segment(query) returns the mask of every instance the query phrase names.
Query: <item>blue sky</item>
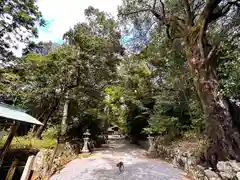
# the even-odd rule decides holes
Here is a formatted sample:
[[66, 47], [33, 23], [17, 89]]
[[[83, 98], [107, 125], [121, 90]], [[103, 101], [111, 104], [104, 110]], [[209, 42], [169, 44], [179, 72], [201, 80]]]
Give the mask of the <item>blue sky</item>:
[[[88, 6], [92, 6], [106, 12], [110, 13], [114, 16], [118, 15], [117, 14], [117, 6], [121, 4], [121, 0], [38, 0], [39, 9], [42, 13], [44, 17], [47, 21], [47, 27], [39, 27], [39, 38], [35, 41], [48, 41], [50, 40], [54, 42], [61, 43], [63, 34], [76, 24], [79, 22], [85, 22], [84, 11]], [[21, 50], [24, 46], [23, 44], [19, 44], [19, 49], [14, 53], [18, 56], [21, 56]]]
[[48, 22], [48, 23], [47, 27], [39, 29], [39, 41], [45, 41], [50, 40], [54, 42], [57, 42], [61, 41], [63, 34], [76, 24], [76, 23], [85, 21], [84, 12], [85, 9], [90, 5], [94, 7], [104, 11], [110, 13], [115, 16], [116, 14], [117, 16], [117, 6], [121, 4], [121, 0], [39, 0], [38, 4], [39, 8], [42, 13], [44, 17]]

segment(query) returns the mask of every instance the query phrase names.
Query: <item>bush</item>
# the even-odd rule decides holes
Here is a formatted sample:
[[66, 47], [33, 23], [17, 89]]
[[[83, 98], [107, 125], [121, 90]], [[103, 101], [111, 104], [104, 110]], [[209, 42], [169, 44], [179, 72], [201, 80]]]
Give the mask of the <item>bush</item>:
[[[14, 137], [10, 146], [10, 148], [18, 149], [23, 148], [41, 149], [43, 148], [46, 149], [53, 149], [56, 145], [56, 139], [46, 139], [41, 140], [34, 138], [33, 138], [29, 136], [23, 136], [21, 137]], [[6, 141], [7, 137], [8, 136], [3, 137], [3, 138], [0, 143], [0, 147], [2, 147]]]
[[53, 126], [49, 128], [44, 131], [42, 136], [43, 136], [44, 139], [56, 139], [58, 137], [59, 133], [59, 127], [57, 126]]
[[159, 98], [156, 102], [153, 112], [150, 116], [150, 118], [148, 121], [148, 127], [144, 128], [144, 132], [155, 135], [159, 135], [164, 136], [166, 140], [170, 142], [178, 139], [184, 137], [194, 137], [198, 135], [201, 135], [204, 129], [204, 118], [202, 110], [201, 105], [196, 99], [191, 99], [187, 102], [181, 103], [176, 103], [172, 101], [162, 100]]

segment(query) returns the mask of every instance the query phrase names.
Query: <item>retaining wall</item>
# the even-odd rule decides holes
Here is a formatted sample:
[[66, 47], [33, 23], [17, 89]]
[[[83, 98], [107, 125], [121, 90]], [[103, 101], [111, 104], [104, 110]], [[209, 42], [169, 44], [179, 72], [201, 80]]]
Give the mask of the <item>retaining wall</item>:
[[[174, 148], [157, 144], [156, 141], [154, 143], [156, 152], [154, 153], [154, 157], [160, 157], [168, 161], [174, 165], [174, 166], [183, 170], [197, 180], [240, 180], [240, 162], [232, 161], [228, 161], [224, 162], [222, 161], [218, 162], [217, 166], [218, 172], [215, 172], [210, 169], [206, 169], [201, 166], [197, 165], [197, 160], [196, 155], [188, 151], [183, 152], [177, 148]], [[148, 141], [140, 141], [139, 143], [142, 148], [147, 149], [148, 149], [149, 145]]]

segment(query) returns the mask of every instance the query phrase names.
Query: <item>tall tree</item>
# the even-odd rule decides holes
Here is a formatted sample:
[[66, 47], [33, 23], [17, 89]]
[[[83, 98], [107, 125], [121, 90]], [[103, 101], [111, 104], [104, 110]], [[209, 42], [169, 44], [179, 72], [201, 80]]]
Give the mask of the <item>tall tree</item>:
[[29, 53], [31, 52], [33, 53], [37, 53], [42, 55], [46, 55], [50, 53], [52, 51], [58, 48], [60, 45], [56, 43], [54, 43], [50, 41], [46, 42], [37, 42], [39, 43], [31, 42], [29, 43], [26, 48], [23, 49], [23, 51], [22, 55], [25, 56]]
[[240, 160], [240, 133], [238, 127], [234, 126], [234, 120], [231, 113], [229, 103], [220, 92], [220, 88], [216, 71], [217, 54], [220, 47], [219, 32], [221, 36], [224, 34], [233, 37], [236, 29], [239, 29], [239, 10], [240, 5], [239, 1], [233, 1], [211, 0], [206, 1], [192, 0], [179, 0], [171, 1], [143, 0], [139, 1], [135, 0], [130, 1], [123, 0], [123, 4], [119, 10], [119, 14], [125, 19], [133, 20], [136, 27], [146, 26], [144, 28], [151, 27], [154, 21], [160, 26], [166, 30], [166, 35], [174, 41], [180, 38], [182, 47], [185, 51], [188, 64], [193, 75], [194, 85], [202, 104], [207, 120], [207, 131], [208, 145], [206, 149], [204, 159], [211, 166], [216, 167], [217, 161], [222, 160], [233, 159]]
[[36, 4], [36, 0], [27, 1], [23, 0], [12, 1], [6, 0], [1, 0], [0, 3], [0, 60], [4, 60], [7, 57], [12, 54], [11, 48], [17, 48], [16, 46], [16, 42], [24, 42], [24, 43], [28, 42], [30, 37], [33, 36], [37, 36], [37, 30], [35, 26], [37, 22], [38, 25], [44, 25], [44, 21], [40, 12]]
[[[65, 33], [64, 38], [66, 42], [65, 46], [69, 48], [71, 52], [64, 58], [68, 57], [69, 68], [68, 77], [65, 82], [72, 82], [67, 87], [66, 92], [65, 105], [64, 115], [62, 119], [62, 123], [65, 127], [67, 125], [68, 107], [67, 103], [71, 103], [72, 96], [79, 96], [78, 101], [79, 105], [83, 103], [85, 104], [85, 112], [91, 109], [91, 112], [98, 112], [98, 108], [100, 108], [103, 103], [104, 90], [107, 85], [115, 83], [117, 75], [116, 74], [117, 66], [120, 60], [119, 56], [124, 51], [119, 42], [120, 35], [117, 30], [117, 26], [115, 20], [111, 16], [92, 7], [90, 7], [84, 11], [87, 19], [87, 23], [79, 23], [72, 28], [72, 29]], [[66, 128], [62, 127], [62, 131], [66, 131]], [[62, 132], [63, 135], [66, 132]]]

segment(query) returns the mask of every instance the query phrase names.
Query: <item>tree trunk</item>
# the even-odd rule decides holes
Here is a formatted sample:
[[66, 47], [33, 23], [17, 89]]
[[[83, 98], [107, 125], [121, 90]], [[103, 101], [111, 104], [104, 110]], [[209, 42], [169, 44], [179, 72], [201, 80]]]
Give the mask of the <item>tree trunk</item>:
[[32, 132], [34, 135], [36, 133], [38, 126], [37, 125], [33, 125]]
[[67, 120], [68, 116], [69, 102], [69, 92], [66, 92], [65, 99], [65, 101], [63, 111], [63, 115], [61, 125], [61, 136], [64, 136], [66, 134], [67, 128]]
[[209, 166], [216, 168], [217, 161], [224, 160], [234, 159], [240, 161], [240, 134], [237, 127], [233, 125], [233, 118], [230, 112], [230, 105], [219, 92], [219, 85], [218, 81], [212, 61], [214, 57], [210, 57], [203, 54], [210, 54], [210, 50], [206, 47], [206, 42], [201, 44], [198, 40], [192, 36], [188, 38], [186, 42], [187, 46], [186, 50], [189, 66], [194, 75], [194, 84], [203, 107], [207, 120], [206, 124], [207, 140], [208, 143], [204, 152], [204, 156], [202, 160]]
[[52, 115], [56, 110], [58, 106], [59, 102], [60, 101], [56, 100], [53, 105], [50, 105], [49, 111], [45, 117], [44, 115], [44, 119], [43, 123], [44, 125], [39, 127], [36, 132], [34, 136], [37, 138], [41, 138], [41, 136], [43, 132], [46, 127], [49, 120]]
[[4, 158], [7, 153], [9, 147], [13, 139], [18, 128], [20, 124], [19, 122], [16, 122], [16, 124], [14, 124], [11, 128], [10, 132], [6, 141], [2, 149], [1, 148], [0, 157], [0, 167], [2, 166]]
[[34, 135], [34, 137], [38, 138], [39, 139], [40, 139], [43, 132], [46, 127], [49, 120], [53, 112], [54, 111], [50, 111], [47, 116], [48, 117], [44, 118], [43, 124], [44, 125], [39, 127]]
[[[33, 125], [33, 127], [32, 131], [34, 138], [36, 135], [37, 131], [40, 126], [38, 125]], [[39, 119], [41, 119], [49, 108], [50, 107], [48, 107], [44, 109], [40, 114], [37, 119], [40, 121], [42, 121]]]

